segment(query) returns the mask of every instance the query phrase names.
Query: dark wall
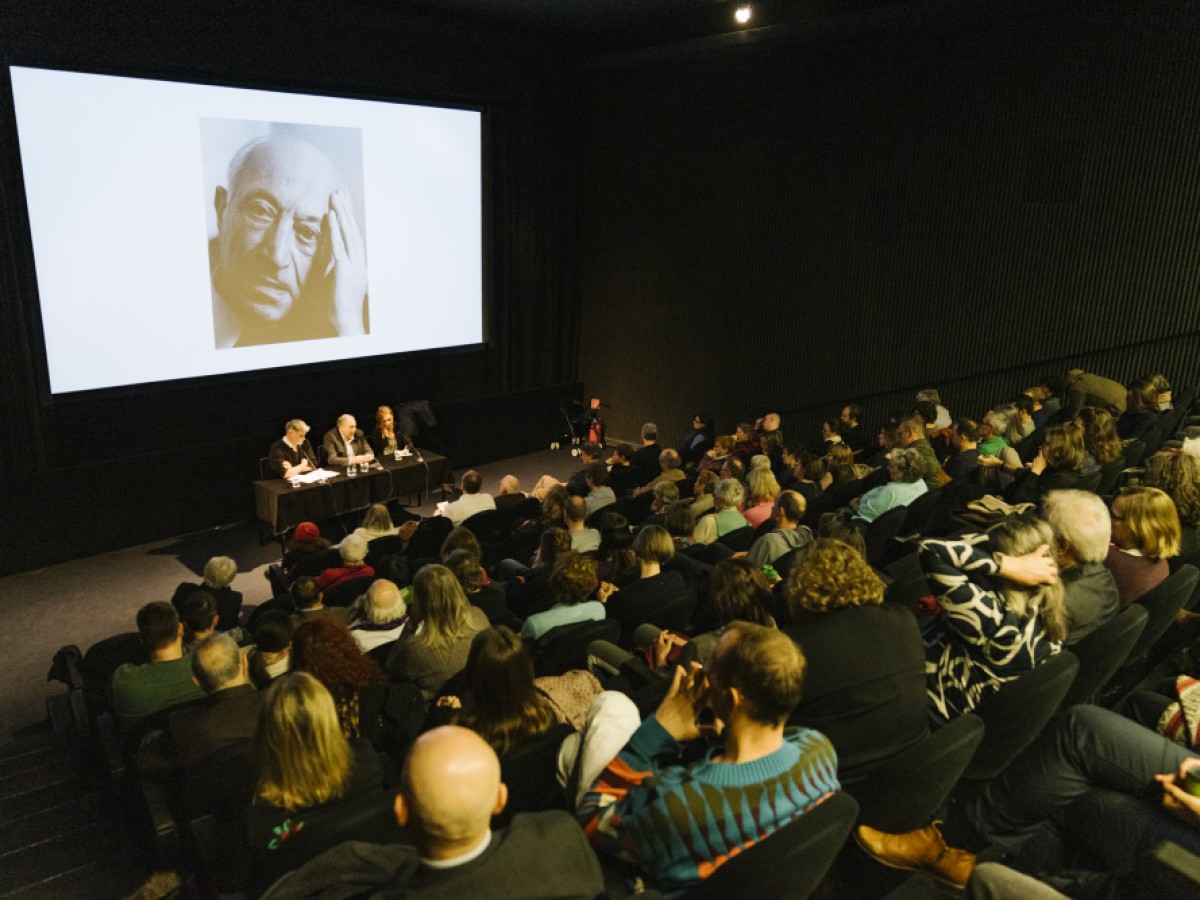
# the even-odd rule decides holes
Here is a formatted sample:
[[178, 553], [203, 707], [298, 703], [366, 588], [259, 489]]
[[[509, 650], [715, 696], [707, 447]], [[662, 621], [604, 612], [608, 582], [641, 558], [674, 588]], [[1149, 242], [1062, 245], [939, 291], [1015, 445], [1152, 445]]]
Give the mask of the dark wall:
[[610, 434], [634, 436], [640, 421], [653, 418], [671, 441], [701, 408], [716, 413], [720, 430], [771, 407], [784, 411], [795, 432], [816, 440], [818, 416], [850, 399], [862, 399], [871, 419], [910, 399], [917, 388], [938, 385], [952, 410], [977, 414], [1046, 370], [1077, 364], [1124, 380], [1154, 368], [1178, 384], [1196, 383], [1200, 305], [1196, 304], [1200, 126], [1200, 33], [1194, 4], [1095, 2], [1024, 8], [962, 19], [914, 16], [848, 32], [824, 44], [778, 41], [670, 57], [592, 72], [581, 222], [581, 374], [587, 390], [611, 402]]
[[[249, 4], [205, 0], [195, 3], [40, 3], [23, 0], [4, 12], [2, 47], [11, 64], [73, 68], [151, 77], [192, 78], [236, 85], [485, 106], [489, 114], [491, 268], [485, 276], [492, 301], [491, 344], [483, 350], [415, 355], [53, 399], [42, 393], [37, 373], [42, 351], [36, 333], [33, 270], [8, 98], [0, 131], [0, 184], [4, 226], [0, 274], [0, 574], [247, 518], [252, 506], [250, 483], [265, 448], [292, 415], [307, 419], [319, 436], [341, 412], [352, 412], [368, 427], [376, 405], [426, 397], [439, 408], [468, 464], [493, 455], [484, 435], [499, 433], [514, 404], [545, 403], [550, 421], [561, 389], [542, 391], [575, 378], [575, 272], [572, 251], [578, 132], [571, 111], [572, 84], [564, 61], [536, 42], [493, 30], [486, 34], [393, 11], [394, 4], [269, 2]], [[548, 442], [549, 433], [529, 433], [527, 450]], [[474, 417], [471, 425], [445, 419], [458, 409]], [[510, 435], [504, 451], [517, 452]]]

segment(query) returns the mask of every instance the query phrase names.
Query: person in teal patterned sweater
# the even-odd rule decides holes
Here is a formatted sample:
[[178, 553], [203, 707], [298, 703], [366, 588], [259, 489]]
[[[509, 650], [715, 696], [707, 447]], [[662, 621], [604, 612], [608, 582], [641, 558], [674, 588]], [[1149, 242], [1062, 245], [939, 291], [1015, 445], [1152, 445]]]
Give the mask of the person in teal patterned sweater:
[[[777, 629], [736, 621], [724, 631], [707, 671], [694, 662], [688, 671], [677, 667], [670, 691], [654, 715], [645, 720], [585, 794], [576, 814], [596, 849], [636, 862], [657, 887], [671, 897], [686, 891], [735, 856], [818, 805], [838, 790], [836, 750], [819, 731], [784, 727], [789, 714], [801, 697], [805, 661], [795, 643]], [[722, 740], [689, 767], [679, 763], [688, 743], [701, 738], [700, 713], [710, 708]]]

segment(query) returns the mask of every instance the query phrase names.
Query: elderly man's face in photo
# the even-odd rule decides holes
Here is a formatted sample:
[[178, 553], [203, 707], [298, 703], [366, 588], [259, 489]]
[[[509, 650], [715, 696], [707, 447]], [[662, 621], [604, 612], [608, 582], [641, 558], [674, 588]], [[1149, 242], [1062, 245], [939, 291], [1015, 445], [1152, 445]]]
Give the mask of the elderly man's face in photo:
[[321, 151], [304, 141], [275, 137], [251, 149], [227, 189], [219, 188], [215, 200], [218, 223], [219, 266], [214, 276], [221, 295], [242, 317], [278, 323], [295, 307], [309, 278], [330, 205], [330, 196], [340, 183], [334, 168]]

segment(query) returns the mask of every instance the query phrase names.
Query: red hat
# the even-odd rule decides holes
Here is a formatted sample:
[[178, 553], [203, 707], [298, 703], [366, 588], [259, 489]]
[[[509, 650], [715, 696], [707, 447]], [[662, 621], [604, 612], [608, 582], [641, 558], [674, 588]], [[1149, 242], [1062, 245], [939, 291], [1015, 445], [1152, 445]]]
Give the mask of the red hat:
[[315, 523], [306, 521], [296, 526], [293, 536], [294, 541], [303, 543], [319, 541], [320, 536], [319, 528]]

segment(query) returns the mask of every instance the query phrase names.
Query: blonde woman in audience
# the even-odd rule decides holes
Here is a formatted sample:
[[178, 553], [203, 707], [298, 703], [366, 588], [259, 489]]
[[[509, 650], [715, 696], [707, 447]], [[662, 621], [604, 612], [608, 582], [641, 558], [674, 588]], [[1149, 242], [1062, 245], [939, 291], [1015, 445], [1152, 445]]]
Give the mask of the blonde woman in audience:
[[490, 626], [486, 614], [470, 604], [459, 582], [450, 570], [439, 564], [423, 566], [414, 579], [409, 622], [388, 656], [386, 669], [393, 679], [414, 682], [428, 699], [436, 695], [446, 681], [463, 669], [473, 636]]
[[[747, 478], [748, 490], [748, 499], [742, 514], [750, 525], [756, 528], [763, 524], [772, 514], [775, 499], [780, 491], [779, 485], [770, 469], [768, 460], [768, 467], [752, 468]], [[755, 459], [767, 459], [764, 457], [755, 457]]]
[[1112, 542], [1105, 564], [1112, 573], [1119, 591], [1121, 607], [1125, 607], [1162, 582], [1169, 573], [1168, 559], [1179, 554], [1181, 543], [1180, 519], [1174, 503], [1168, 495], [1158, 488], [1122, 488], [1110, 505], [1112, 525]]
[[1181, 543], [1179, 555], [1168, 561], [1172, 571], [1182, 563], [1200, 561], [1200, 459], [1191, 454], [1175, 451], [1163, 451], [1156, 454], [1146, 462], [1143, 480], [1145, 486], [1157, 488], [1165, 492], [1174, 502], [1181, 526]]
[[369, 542], [375, 538], [397, 534], [397, 529], [393, 524], [387, 507], [382, 504], [374, 504], [369, 507], [364, 516], [361, 527], [355, 529], [354, 534]]
[[[252, 896], [256, 896], [282, 874], [273, 863], [278, 848], [302, 829], [318, 810], [332, 812], [333, 806], [377, 791], [381, 805], [389, 802], [383, 791], [383, 774], [379, 760], [368, 741], [361, 739], [347, 740], [342, 731], [332, 694], [314, 676], [300, 671], [279, 677], [268, 691], [262, 707], [253, 745], [260, 776], [247, 818], [247, 833], [254, 862]], [[287, 863], [297, 865], [307, 860], [290, 857]]]

